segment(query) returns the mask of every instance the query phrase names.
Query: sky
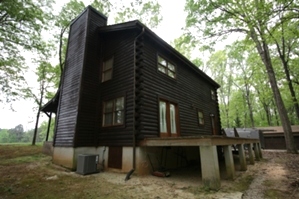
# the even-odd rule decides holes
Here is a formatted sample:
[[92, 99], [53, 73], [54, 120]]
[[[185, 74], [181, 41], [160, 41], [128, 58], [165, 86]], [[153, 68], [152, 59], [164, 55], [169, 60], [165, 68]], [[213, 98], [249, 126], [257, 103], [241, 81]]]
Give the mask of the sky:
[[[163, 21], [161, 22], [158, 28], [152, 30], [160, 37], [168, 43], [178, 37], [182, 34], [181, 28], [184, 27], [186, 15], [184, 12], [184, 2], [186, 1], [178, 0], [174, 1], [170, 0], [159, 0], [159, 4], [160, 4], [162, 8], [160, 13], [163, 17]], [[22, 124], [25, 131], [34, 128], [36, 117], [36, 109], [35, 105], [33, 101], [25, 100], [20, 100], [12, 104], [12, 106], [15, 111], [11, 111], [10, 105], [4, 104], [0, 104], [0, 129], [8, 129], [16, 127], [17, 125]], [[64, 3], [68, 2], [68, 0], [56, 0], [55, 10], [60, 10]], [[40, 121], [48, 120], [48, 118], [45, 114], [41, 114]], [[36, 78], [33, 73], [29, 73], [30, 77], [29, 78], [34, 81]], [[91, 0], [84, 0], [85, 4], [88, 5]], [[109, 18], [108, 21], [109, 24]]]

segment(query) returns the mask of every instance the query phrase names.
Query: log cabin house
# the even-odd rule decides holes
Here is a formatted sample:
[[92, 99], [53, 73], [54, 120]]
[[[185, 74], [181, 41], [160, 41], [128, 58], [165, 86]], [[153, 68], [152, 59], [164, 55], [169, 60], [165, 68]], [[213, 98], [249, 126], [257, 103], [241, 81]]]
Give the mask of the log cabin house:
[[[228, 147], [232, 142], [239, 144], [245, 143], [244, 139], [235, 140], [221, 137], [221, 126], [217, 96], [218, 84], [182, 55], [159, 37], [139, 21], [133, 21], [107, 26], [107, 17], [100, 13], [89, 5], [83, 13], [74, 20], [70, 27], [65, 66], [62, 76], [61, 86], [57, 95], [43, 107], [42, 111], [50, 113], [56, 113], [55, 133], [53, 143], [53, 163], [76, 170], [76, 161], [79, 154], [99, 154], [103, 168], [124, 172], [134, 171], [140, 174], [146, 174], [161, 166], [168, 168], [186, 166], [193, 160], [206, 163], [201, 163], [203, 179], [210, 188], [218, 188], [220, 184], [219, 175], [217, 146], [228, 146], [227, 151], [232, 149]], [[232, 176], [234, 168], [231, 164], [228, 168]], [[232, 156], [229, 151], [226, 158], [231, 162]]]

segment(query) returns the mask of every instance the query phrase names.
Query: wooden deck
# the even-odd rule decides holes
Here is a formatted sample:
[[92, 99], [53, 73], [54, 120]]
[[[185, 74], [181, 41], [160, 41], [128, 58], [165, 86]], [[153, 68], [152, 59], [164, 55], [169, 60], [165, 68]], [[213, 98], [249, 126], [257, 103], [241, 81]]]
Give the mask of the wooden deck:
[[[214, 136], [191, 136], [189, 137], [180, 137], [158, 138], [148, 138], [138, 143], [139, 146], [144, 147], [174, 146], [198, 146], [200, 151], [201, 167], [203, 184], [211, 189], [217, 190], [221, 187], [220, 172], [219, 167], [217, 146], [222, 146], [225, 160], [225, 165], [228, 178], [233, 179], [235, 178], [235, 171], [232, 146], [233, 144], [238, 149], [240, 168], [243, 172], [247, 170], [247, 164], [245, 152], [245, 148], [248, 152], [249, 164], [254, 164], [255, 160], [259, 161], [262, 156], [261, 147], [259, 139], [242, 138], [238, 137]], [[246, 144], [248, 147], [244, 147]]]
[[234, 145], [241, 144], [260, 143], [259, 139], [254, 139], [235, 137], [215, 136], [191, 136], [187, 137], [178, 137], [148, 138], [140, 142], [139, 141], [139, 146], [221, 146]]

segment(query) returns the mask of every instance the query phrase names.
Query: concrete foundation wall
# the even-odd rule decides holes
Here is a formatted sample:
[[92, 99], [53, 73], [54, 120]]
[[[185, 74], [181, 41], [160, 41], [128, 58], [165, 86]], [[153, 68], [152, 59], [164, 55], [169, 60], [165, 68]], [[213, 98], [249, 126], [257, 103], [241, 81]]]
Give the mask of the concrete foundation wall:
[[53, 157], [52, 159], [53, 163], [59, 165], [73, 170], [75, 169], [74, 160], [74, 150], [76, 149], [69, 147], [54, 147], [53, 153]]
[[[145, 175], [149, 174], [153, 171], [158, 170], [162, 168], [172, 169], [186, 166], [192, 162], [199, 162], [199, 152], [198, 147], [136, 147], [136, 165], [135, 172], [139, 175]], [[53, 163], [76, 171], [77, 160], [78, 154], [94, 154], [99, 155], [99, 163], [98, 167], [100, 171], [108, 169], [115, 171], [127, 173], [133, 168], [133, 147], [123, 147], [122, 162], [122, 169], [112, 169], [108, 168], [108, 155], [109, 147], [100, 146], [102, 147], [81, 147], [77, 148], [63, 147], [54, 147], [53, 156]]]
[[99, 155], [99, 169], [107, 168], [107, 164], [108, 154], [108, 146], [105, 150], [105, 147], [82, 147], [78, 148], [64, 147], [54, 147], [53, 154], [53, 163], [68, 168], [72, 170], [76, 170], [77, 162], [77, 158], [79, 154], [92, 154]]

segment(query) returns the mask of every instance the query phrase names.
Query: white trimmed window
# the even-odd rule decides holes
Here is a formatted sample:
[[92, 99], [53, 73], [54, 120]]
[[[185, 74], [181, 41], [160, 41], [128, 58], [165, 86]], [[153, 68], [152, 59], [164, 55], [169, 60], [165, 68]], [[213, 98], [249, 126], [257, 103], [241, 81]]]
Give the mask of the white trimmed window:
[[112, 75], [113, 63], [113, 57], [110, 57], [112, 58], [106, 60], [103, 62], [102, 77], [102, 82], [104, 82], [108, 80], [112, 79]]
[[177, 105], [167, 101], [161, 100], [159, 102], [159, 113], [160, 129], [160, 133], [165, 134], [168, 136], [175, 135], [175, 137], [178, 133], [177, 124], [178, 126], [178, 114]]
[[166, 102], [162, 101], [161, 100], [159, 104], [160, 110], [160, 132], [162, 132], [166, 133], [167, 131], [167, 127], [166, 112]]
[[204, 116], [202, 111], [198, 111], [198, 119], [199, 125], [204, 125]]
[[176, 78], [176, 70], [175, 65], [169, 62], [169, 61], [158, 55], [158, 71], [159, 71], [169, 76], [169, 77]]
[[103, 122], [102, 126], [111, 126], [122, 125], [124, 122], [124, 97], [120, 97], [115, 99], [106, 101], [104, 102], [103, 111]]

